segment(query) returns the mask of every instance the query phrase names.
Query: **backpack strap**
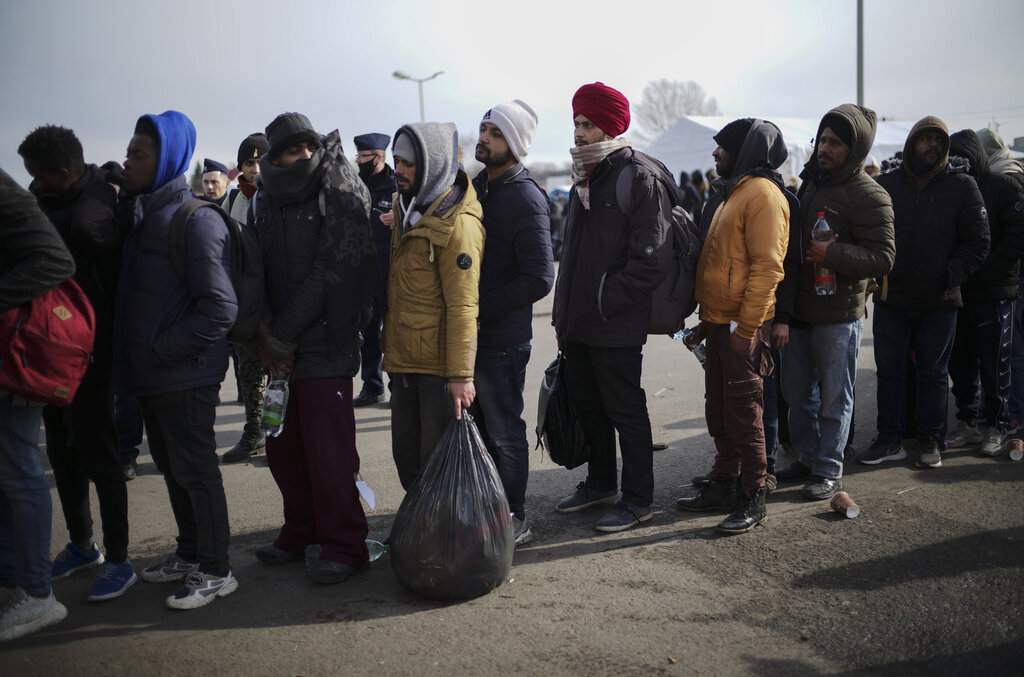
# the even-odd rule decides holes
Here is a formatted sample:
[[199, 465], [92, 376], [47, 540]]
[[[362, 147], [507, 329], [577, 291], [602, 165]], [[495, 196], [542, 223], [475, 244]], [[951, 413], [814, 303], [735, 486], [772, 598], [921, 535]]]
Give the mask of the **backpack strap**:
[[202, 208], [211, 208], [216, 210], [228, 225], [229, 233], [232, 232], [228, 219], [230, 218], [219, 205], [201, 199], [191, 199], [183, 203], [172, 216], [168, 238], [169, 255], [173, 266], [180, 279], [187, 282], [187, 255], [186, 251], [187, 235], [187, 225], [196, 211]]

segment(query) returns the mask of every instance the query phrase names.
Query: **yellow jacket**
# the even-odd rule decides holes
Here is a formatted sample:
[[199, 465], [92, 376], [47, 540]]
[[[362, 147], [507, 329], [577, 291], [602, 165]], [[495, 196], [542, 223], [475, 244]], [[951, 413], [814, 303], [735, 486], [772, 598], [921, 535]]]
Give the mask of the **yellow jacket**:
[[757, 176], [746, 176], [740, 180], [716, 211], [702, 249], [698, 264], [696, 287], [696, 298], [701, 308], [701, 320], [716, 324], [739, 323], [735, 333], [744, 338], [752, 339], [760, 325], [775, 316], [775, 289], [784, 276], [783, 262], [788, 244], [790, 212], [788, 202], [778, 187], [770, 180]]
[[[485, 235], [481, 221], [482, 208], [464, 172], [460, 170], [455, 183], [427, 208], [422, 217], [404, 234], [397, 206], [393, 210], [396, 216], [392, 226], [391, 263], [388, 285], [388, 305], [382, 333], [383, 368], [390, 373], [418, 373], [439, 375], [455, 382], [472, 382], [477, 345], [478, 290]], [[462, 197], [453, 206], [454, 190], [464, 190]]]

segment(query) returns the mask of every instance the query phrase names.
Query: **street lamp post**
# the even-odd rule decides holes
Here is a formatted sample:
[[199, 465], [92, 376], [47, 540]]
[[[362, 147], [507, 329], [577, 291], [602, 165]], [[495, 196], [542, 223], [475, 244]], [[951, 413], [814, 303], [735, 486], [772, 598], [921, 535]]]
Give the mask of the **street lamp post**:
[[420, 116], [420, 121], [425, 123], [423, 91], [423, 83], [433, 79], [444, 73], [444, 71], [439, 71], [426, 78], [415, 78], [402, 71], [395, 71], [392, 75], [397, 79], [415, 81], [418, 85]]

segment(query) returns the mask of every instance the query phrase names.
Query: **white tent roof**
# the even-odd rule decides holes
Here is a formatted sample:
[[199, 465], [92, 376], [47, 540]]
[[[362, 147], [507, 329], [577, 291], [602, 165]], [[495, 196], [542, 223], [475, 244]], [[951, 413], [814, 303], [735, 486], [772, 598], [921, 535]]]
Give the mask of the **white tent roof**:
[[[647, 153], [663, 162], [677, 179], [681, 171], [691, 172], [699, 168], [703, 172], [714, 166], [712, 153], [718, 144], [711, 138], [735, 118], [724, 116], [684, 116], [646, 149]], [[781, 129], [790, 155], [780, 171], [787, 181], [801, 171], [812, 150], [820, 119], [802, 118], [768, 118]], [[901, 121], [883, 121], [878, 123], [874, 144], [871, 153], [879, 162], [902, 150], [906, 139], [914, 123]]]

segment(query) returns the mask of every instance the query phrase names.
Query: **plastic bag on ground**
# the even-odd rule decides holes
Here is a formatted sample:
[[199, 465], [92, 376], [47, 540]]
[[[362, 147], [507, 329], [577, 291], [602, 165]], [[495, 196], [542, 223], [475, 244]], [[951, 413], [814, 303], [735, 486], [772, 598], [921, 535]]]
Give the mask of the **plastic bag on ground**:
[[402, 585], [423, 596], [440, 600], [460, 600], [481, 596], [500, 585], [509, 573], [514, 553], [514, 535], [508, 503], [498, 472], [471, 417], [464, 411], [461, 420], [453, 419], [438, 445], [399, 507], [391, 533], [389, 554], [393, 570]]

